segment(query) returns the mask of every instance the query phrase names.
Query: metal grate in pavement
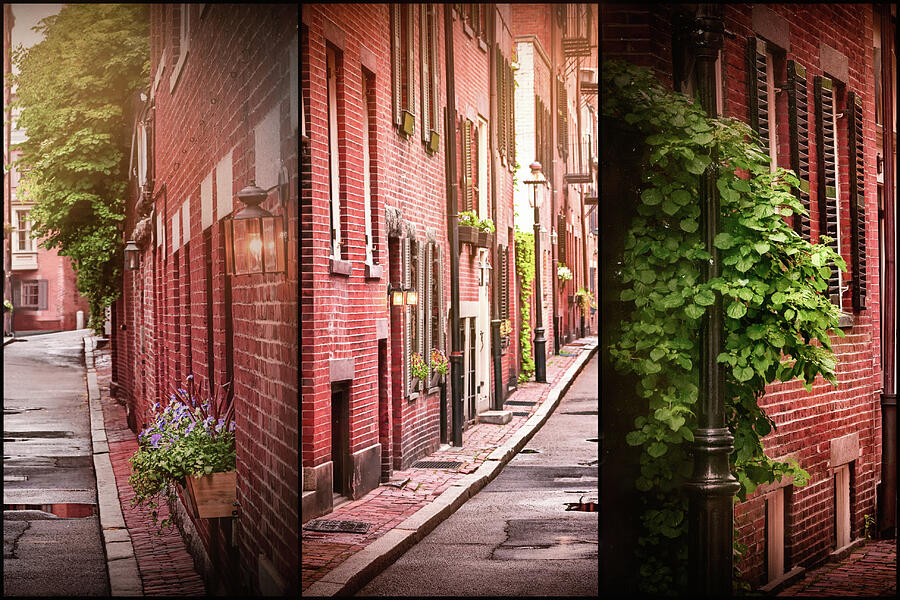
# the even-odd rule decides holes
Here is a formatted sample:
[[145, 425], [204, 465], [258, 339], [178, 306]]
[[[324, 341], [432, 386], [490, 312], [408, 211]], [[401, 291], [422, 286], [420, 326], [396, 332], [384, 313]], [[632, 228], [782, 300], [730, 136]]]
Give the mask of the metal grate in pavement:
[[510, 413], [514, 416], [527, 416], [531, 413], [523, 411], [522, 412], [516, 411], [514, 411]]
[[511, 401], [507, 401], [504, 403], [508, 405], [521, 406], [533, 406], [539, 403], [536, 401], [521, 401], [513, 400]]
[[370, 523], [350, 521], [330, 520], [313, 520], [302, 528], [310, 531], [329, 532], [366, 533], [371, 525]]
[[418, 461], [411, 466], [414, 468], [424, 468], [447, 469], [458, 469], [462, 464], [462, 462], [446, 461]]

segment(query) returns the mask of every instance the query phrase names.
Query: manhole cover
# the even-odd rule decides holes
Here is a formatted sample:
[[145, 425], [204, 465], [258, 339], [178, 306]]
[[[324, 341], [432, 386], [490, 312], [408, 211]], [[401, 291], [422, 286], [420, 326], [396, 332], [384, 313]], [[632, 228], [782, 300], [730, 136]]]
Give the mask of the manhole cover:
[[312, 531], [327, 532], [362, 533], [366, 533], [370, 526], [369, 523], [350, 521], [324, 520], [317, 520], [303, 526], [303, 529]]
[[414, 468], [423, 468], [446, 469], [458, 469], [462, 464], [462, 462], [446, 461], [418, 461], [411, 466]]

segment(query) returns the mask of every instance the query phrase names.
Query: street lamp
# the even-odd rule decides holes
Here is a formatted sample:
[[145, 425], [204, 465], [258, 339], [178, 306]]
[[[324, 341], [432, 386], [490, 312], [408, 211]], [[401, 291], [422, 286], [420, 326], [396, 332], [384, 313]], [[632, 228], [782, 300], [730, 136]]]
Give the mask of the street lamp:
[[532, 179], [524, 181], [525, 184], [533, 185], [533, 198], [530, 203], [534, 210], [535, 275], [535, 293], [536, 323], [534, 344], [535, 348], [535, 382], [546, 383], [546, 359], [545, 346], [546, 342], [542, 320], [541, 266], [540, 261], [541, 252], [540, 245], [541, 226], [540, 221], [540, 209], [542, 197], [538, 193], [538, 186], [546, 184], [547, 180], [542, 173], [542, 165], [535, 160], [530, 166]]
[[235, 275], [281, 272], [285, 270], [286, 235], [284, 223], [284, 208], [281, 216], [274, 216], [258, 205], [266, 199], [269, 191], [278, 187], [280, 200], [283, 208], [286, 194], [286, 177], [282, 183], [282, 174], [279, 172], [279, 183], [268, 189], [257, 187], [254, 179], [236, 195], [247, 206], [230, 219], [225, 219], [226, 259], [228, 273]]
[[129, 240], [124, 248], [125, 264], [126, 270], [133, 271], [139, 269], [139, 249], [134, 240]]

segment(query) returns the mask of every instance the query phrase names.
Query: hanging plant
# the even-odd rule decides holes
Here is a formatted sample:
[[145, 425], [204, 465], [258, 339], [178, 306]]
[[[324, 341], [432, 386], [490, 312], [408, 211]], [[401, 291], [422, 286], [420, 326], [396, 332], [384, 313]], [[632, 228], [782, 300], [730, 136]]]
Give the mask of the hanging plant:
[[447, 357], [443, 351], [433, 347], [431, 354], [432, 369], [437, 373], [445, 376], [449, 371], [449, 362]]
[[[808, 392], [818, 374], [836, 386], [835, 367], [829, 332], [843, 336], [838, 326], [839, 311], [823, 293], [832, 268], [847, 269], [843, 260], [825, 243], [813, 244], [798, 236], [782, 217], [806, 212], [790, 191], [800, 184], [794, 173], [780, 168], [770, 174], [769, 160], [757, 134], [740, 120], [726, 118], [708, 119], [701, 107], [682, 94], [666, 91], [648, 70], [617, 61], [603, 62], [603, 117], [629, 124], [647, 145], [642, 167], [643, 188], [636, 213], [625, 236], [620, 300], [631, 306], [630, 315], [619, 324], [608, 351], [618, 371], [638, 376], [637, 396], [647, 400], [625, 441], [640, 448], [640, 473], [635, 482], [644, 503], [638, 547], [641, 590], [645, 593], [684, 593], [686, 589], [687, 499], [679, 481], [691, 473], [686, 441], [692, 443], [697, 421], [694, 407], [698, 399], [699, 319], [718, 298], [722, 300], [724, 349], [717, 359], [724, 369], [727, 424], [735, 440], [730, 466], [741, 486], [736, 499], [743, 500], [758, 487], [792, 475], [795, 487], [805, 485], [809, 474], [794, 461], [774, 461], [765, 454], [761, 440], [775, 428], [775, 423], [758, 404], [768, 383], [800, 378]], [[700, 262], [710, 259], [699, 230], [699, 176], [711, 165], [720, 197], [719, 234], [714, 238], [721, 263], [721, 276], [708, 282], [700, 282]], [[735, 567], [746, 548], [735, 539]]]
[[573, 279], [573, 275], [570, 269], [564, 264], [560, 264], [558, 268], [558, 279], [563, 282]]
[[411, 363], [410, 367], [412, 375], [422, 381], [426, 381], [428, 376], [429, 370], [428, 366], [420, 353], [414, 353], [411, 357]]

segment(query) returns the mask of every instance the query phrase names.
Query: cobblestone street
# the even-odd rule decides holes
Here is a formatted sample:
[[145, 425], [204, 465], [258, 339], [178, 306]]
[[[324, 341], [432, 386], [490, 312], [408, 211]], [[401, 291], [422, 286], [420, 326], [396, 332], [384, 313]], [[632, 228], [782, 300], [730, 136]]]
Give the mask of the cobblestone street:
[[826, 564], [806, 574], [802, 580], [781, 591], [777, 596], [819, 597], [851, 596], [868, 597], [896, 597], [897, 589], [896, 555], [896, 539], [870, 541], [866, 545], [851, 552], [849, 556], [840, 561]]

